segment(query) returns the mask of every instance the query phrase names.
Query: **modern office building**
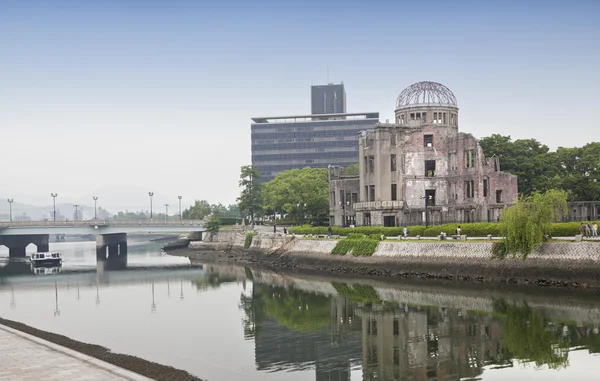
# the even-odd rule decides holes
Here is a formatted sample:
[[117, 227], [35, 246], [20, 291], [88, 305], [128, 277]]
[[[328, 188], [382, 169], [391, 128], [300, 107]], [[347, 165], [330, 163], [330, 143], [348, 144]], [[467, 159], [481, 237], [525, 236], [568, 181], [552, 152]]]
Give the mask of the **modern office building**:
[[311, 86], [311, 114], [315, 115], [320, 114], [341, 114], [346, 113], [346, 95], [344, 85], [343, 83], [339, 84], [315, 85]]
[[252, 165], [258, 168], [264, 182], [271, 180], [279, 173], [285, 170], [308, 167], [326, 168], [330, 165], [347, 166], [358, 163], [358, 141], [357, 134], [361, 131], [371, 129], [379, 122], [379, 112], [363, 113], [320, 114], [318, 118], [310, 115], [252, 118], [251, 131], [252, 153]]

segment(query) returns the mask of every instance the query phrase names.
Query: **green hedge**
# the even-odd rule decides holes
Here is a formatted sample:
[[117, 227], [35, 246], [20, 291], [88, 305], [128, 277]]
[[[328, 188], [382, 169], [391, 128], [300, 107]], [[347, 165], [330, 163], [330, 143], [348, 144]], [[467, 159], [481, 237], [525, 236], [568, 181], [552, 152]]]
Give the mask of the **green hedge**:
[[230, 225], [241, 224], [242, 222], [242, 218], [226, 217], [219, 217], [219, 222], [220, 220], [221, 225]]
[[[496, 237], [502, 235], [500, 229], [500, 223], [478, 222], [480, 223], [473, 223], [449, 224], [432, 226], [426, 229], [425, 226], [408, 226], [408, 236], [414, 237], [418, 235], [426, 237], [437, 237], [442, 231], [448, 235], [452, 235], [456, 234], [456, 229], [459, 224], [461, 227], [461, 234], [473, 237], [485, 237], [490, 234]], [[387, 237], [394, 236], [403, 236], [403, 227], [389, 227], [367, 226], [361, 226], [353, 228], [344, 228], [333, 226], [332, 231], [333, 235], [347, 236], [359, 234], [364, 236], [379, 235], [383, 235]], [[553, 237], [573, 236], [579, 233], [580, 222], [567, 222], [565, 223], [553, 223], [550, 233]], [[289, 228], [289, 232], [293, 234], [297, 234], [328, 235], [328, 227], [312, 227], [308, 225]]]
[[377, 247], [380, 241], [366, 238], [347, 238], [338, 241], [336, 245], [332, 250], [331, 254], [344, 255], [351, 251], [354, 256], [364, 255], [365, 256], [372, 256]]
[[245, 237], [244, 248], [247, 249], [251, 246], [253, 238], [256, 234], [257, 233], [252, 232], [251, 233], [247, 233]]

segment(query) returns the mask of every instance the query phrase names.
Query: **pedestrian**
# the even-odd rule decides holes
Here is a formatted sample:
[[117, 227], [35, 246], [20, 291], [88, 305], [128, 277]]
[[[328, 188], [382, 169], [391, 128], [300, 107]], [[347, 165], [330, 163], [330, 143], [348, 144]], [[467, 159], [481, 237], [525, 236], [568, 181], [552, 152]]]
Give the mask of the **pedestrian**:
[[332, 228], [330, 225], [328, 228], [328, 237], [331, 238], [332, 234]]
[[277, 230], [276, 231], [276, 226], [275, 222], [273, 226], [274, 232], [275, 234]]
[[284, 232], [284, 235], [287, 235], [287, 228], [285, 227], [283, 228]]
[[590, 226], [589, 221], [588, 221], [585, 226], [586, 237], [589, 238], [591, 237], [591, 230]]
[[580, 230], [580, 234], [583, 238], [585, 235], [585, 226], [583, 222], [580, 225], [579, 232]]
[[403, 231], [404, 239], [408, 238], [407, 237], [407, 235], [408, 231], [406, 226], [403, 227]]
[[594, 221], [592, 225], [592, 237], [598, 237], [598, 227], [595, 221]]
[[456, 230], [456, 234], [460, 237], [461, 233], [461, 228], [459, 224]]

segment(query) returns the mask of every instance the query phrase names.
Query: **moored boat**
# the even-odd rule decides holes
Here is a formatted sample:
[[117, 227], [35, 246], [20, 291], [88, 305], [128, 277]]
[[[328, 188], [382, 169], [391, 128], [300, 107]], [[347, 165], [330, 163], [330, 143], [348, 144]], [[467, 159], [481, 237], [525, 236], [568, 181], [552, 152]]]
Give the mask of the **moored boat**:
[[62, 257], [60, 253], [56, 252], [39, 252], [31, 255], [31, 262], [33, 266], [43, 266], [52, 265], [54, 266], [62, 264]]

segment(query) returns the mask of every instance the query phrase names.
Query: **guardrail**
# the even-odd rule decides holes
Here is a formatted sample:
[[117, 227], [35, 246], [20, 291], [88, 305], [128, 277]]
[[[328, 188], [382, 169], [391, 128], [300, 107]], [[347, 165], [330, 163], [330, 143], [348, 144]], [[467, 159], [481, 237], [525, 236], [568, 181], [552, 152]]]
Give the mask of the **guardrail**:
[[180, 220], [176, 221], [146, 220], [112, 221], [114, 220], [86, 220], [84, 221], [26, 221], [0, 222], [0, 228], [25, 227], [75, 227], [79, 226], [83, 227], [94, 226], [194, 226], [201, 227], [204, 225], [204, 221], [200, 220]]

